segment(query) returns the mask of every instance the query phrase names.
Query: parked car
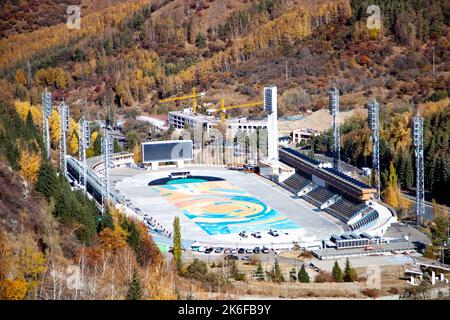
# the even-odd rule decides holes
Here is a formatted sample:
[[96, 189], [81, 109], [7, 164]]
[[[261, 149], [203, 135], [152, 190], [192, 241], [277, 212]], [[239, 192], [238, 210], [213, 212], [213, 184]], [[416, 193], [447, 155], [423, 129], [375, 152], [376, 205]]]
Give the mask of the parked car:
[[225, 248], [224, 250], [224, 254], [229, 254], [230, 253], [230, 249], [229, 248]]
[[261, 236], [260, 232], [255, 232], [251, 234], [252, 236], [258, 239], [262, 238], [261, 237]]
[[241, 260], [244, 261], [249, 261], [250, 259], [250, 257], [248, 256], [245, 256], [241, 257]]
[[205, 249], [204, 253], [206, 254], [210, 254], [213, 250], [213, 248], [211, 247], [209, 247]]
[[263, 247], [261, 251], [262, 251], [263, 254], [268, 254], [269, 253], [269, 249], [265, 247]]
[[261, 251], [262, 250], [258, 247], [256, 247], [253, 249], [253, 253], [255, 254], [259, 254]]
[[245, 249], [243, 248], [239, 248], [238, 251], [239, 254], [244, 254], [245, 253]]
[[239, 237], [240, 236], [243, 238], [247, 238], [248, 236], [245, 231], [243, 231], [239, 233]]
[[252, 248], [248, 248], [244, 251], [248, 254], [249, 254], [253, 253], [253, 249]]
[[233, 249], [230, 249], [230, 253], [233, 254], [239, 253], [237, 252], [239, 251], [235, 248], [231, 248]]
[[222, 253], [224, 249], [221, 247], [219, 247], [215, 249], [214, 252], [215, 253]]
[[198, 249], [198, 253], [199, 252], [201, 253], [205, 251], [205, 248], [202, 246], [201, 245]]
[[278, 237], [279, 235], [277, 231], [278, 230], [274, 230], [270, 229], [268, 233], [270, 235], [274, 237]]

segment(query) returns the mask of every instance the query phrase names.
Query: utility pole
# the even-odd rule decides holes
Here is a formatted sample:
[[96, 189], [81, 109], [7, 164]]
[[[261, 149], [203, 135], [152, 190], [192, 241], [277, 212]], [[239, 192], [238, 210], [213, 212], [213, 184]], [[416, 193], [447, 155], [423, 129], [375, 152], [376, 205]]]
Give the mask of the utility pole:
[[340, 171], [340, 142], [339, 119], [339, 90], [334, 87], [328, 91], [329, 97], [329, 110], [333, 117], [333, 135], [334, 139], [333, 154], [333, 166], [335, 170]]
[[369, 115], [368, 119], [370, 128], [372, 133], [371, 137], [372, 143], [372, 169], [373, 173], [374, 181], [377, 191], [377, 199], [380, 200], [380, 173], [379, 150], [379, 106], [378, 102], [374, 99], [368, 104], [369, 110]]
[[50, 158], [50, 138], [49, 127], [48, 118], [50, 117], [52, 110], [52, 97], [51, 93], [47, 91], [47, 87], [42, 95], [43, 117], [43, 134], [44, 144], [46, 148], [46, 157], [48, 161]]
[[413, 118], [413, 140], [415, 148], [416, 164], [416, 222], [418, 226], [425, 212], [425, 201], [424, 197], [425, 193], [424, 186], [424, 158], [423, 135], [423, 119], [419, 113]]
[[60, 165], [61, 173], [67, 178], [67, 154], [66, 135], [69, 130], [69, 108], [67, 104], [63, 101], [59, 106], [60, 124]]

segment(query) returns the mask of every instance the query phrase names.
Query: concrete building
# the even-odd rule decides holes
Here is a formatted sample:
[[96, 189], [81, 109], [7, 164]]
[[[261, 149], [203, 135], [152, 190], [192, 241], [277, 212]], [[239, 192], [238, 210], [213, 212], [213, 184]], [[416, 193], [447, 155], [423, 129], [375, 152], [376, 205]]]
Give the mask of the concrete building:
[[302, 142], [307, 143], [311, 137], [312, 136], [316, 133], [316, 131], [312, 129], [297, 129], [292, 132], [292, 140], [294, 144], [297, 144]]
[[[219, 119], [213, 116], [205, 115], [198, 113], [194, 113], [190, 111], [174, 111], [169, 113], [169, 126], [174, 128], [181, 129], [185, 128], [187, 124], [190, 128], [201, 127], [207, 130], [218, 127], [220, 123]], [[245, 117], [239, 117], [237, 118], [227, 119], [225, 124], [234, 136], [238, 131], [246, 133], [252, 133], [257, 130], [267, 129], [267, 120], [252, 120]]]

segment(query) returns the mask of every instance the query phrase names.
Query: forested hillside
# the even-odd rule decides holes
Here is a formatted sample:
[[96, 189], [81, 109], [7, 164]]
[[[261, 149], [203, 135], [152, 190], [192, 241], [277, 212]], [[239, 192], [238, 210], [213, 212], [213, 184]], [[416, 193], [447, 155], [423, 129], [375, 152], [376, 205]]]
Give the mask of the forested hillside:
[[[202, 297], [202, 285], [180, 278], [166, 262], [142, 223], [127, 218], [114, 208], [107, 208], [102, 217], [95, 204], [81, 191], [72, 191], [68, 182], [55, 170], [53, 165], [44, 159], [43, 147], [40, 134], [29, 111], [24, 122], [14, 109], [0, 102], [0, 299], [124, 299], [134, 292], [133, 299], [174, 299], [184, 297]], [[139, 296], [135, 291], [138, 284]]]

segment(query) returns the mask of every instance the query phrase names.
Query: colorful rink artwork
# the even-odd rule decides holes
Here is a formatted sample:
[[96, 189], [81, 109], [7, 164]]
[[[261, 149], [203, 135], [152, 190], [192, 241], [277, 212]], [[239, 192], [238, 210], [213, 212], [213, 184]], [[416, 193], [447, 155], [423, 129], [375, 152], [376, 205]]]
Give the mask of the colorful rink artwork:
[[217, 235], [234, 233], [238, 233], [242, 231], [252, 232], [261, 231], [266, 231], [270, 229], [296, 229], [300, 227], [285, 216], [251, 195], [227, 181], [217, 181], [199, 182], [189, 181], [189, 183], [168, 183], [164, 185], [151, 186], [152, 189], [156, 191], [166, 200], [181, 210], [190, 220], [194, 222], [210, 235]]

